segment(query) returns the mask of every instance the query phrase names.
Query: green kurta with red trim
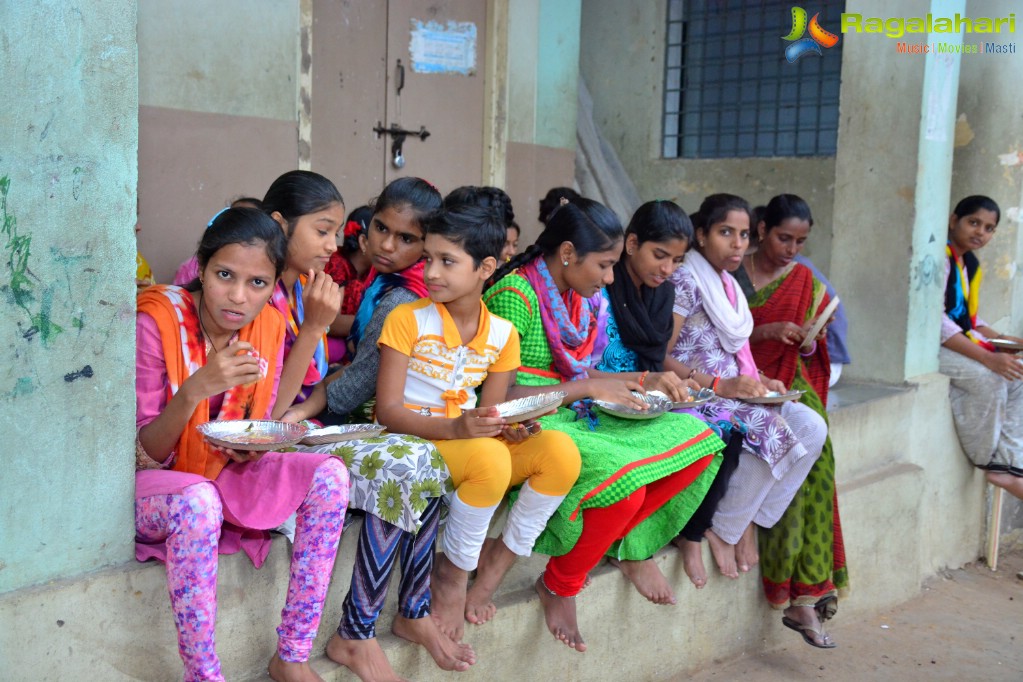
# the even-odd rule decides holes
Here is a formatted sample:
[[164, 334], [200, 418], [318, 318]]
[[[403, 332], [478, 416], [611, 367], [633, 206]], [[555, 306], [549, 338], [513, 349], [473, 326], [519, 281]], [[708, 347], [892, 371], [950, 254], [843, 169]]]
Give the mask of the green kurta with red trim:
[[[720, 465], [723, 442], [701, 421], [688, 415], [669, 413], [652, 420], [637, 421], [621, 419], [602, 413], [594, 431], [585, 420], [577, 420], [574, 411], [562, 408], [555, 414], [541, 419], [544, 428], [562, 431], [572, 437], [582, 456], [582, 468], [579, 478], [534, 546], [535, 552], [555, 556], [565, 554], [574, 546], [582, 531], [582, 509], [594, 507], [605, 507], [623, 499], [644, 485], [692, 466], [705, 467], [690, 485], [633, 529], [625, 538], [611, 546], [607, 555], [626, 560], [644, 560], [673, 539], [688, 521], [704, 497]], [[552, 358], [539, 311], [537, 297], [528, 282], [516, 273], [504, 278], [486, 293], [484, 300], [491, 311], [513, 323], [521, 336], [522, 367], [516, 377], [520, 385], [557, 385], [560, 381], [552, 366]]]

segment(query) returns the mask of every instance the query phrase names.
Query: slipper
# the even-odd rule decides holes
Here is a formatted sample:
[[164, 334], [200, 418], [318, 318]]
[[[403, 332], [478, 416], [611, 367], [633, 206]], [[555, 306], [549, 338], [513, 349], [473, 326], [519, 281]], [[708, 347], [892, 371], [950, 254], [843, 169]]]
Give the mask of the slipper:
[[814, 638], [815, 635], [823, 639], [829, 636], [822, 630], [816, 630], [811, 626], [803, 624], [784, 615], [782, 621], [783, 625], [800, 633], [804, 640], [809, 644], [817, 648], [829, 649], [836, 648], [837, 644], [832, 641], [826, 640], [825, 644], [818, 643]]
[[814, 604], [814, 608], [817, 614], [819, 619], [822, 623], [832, 618], [836, 615], [838, 608], [838, 598], [834, 595], [828, 595], [823, 597]]

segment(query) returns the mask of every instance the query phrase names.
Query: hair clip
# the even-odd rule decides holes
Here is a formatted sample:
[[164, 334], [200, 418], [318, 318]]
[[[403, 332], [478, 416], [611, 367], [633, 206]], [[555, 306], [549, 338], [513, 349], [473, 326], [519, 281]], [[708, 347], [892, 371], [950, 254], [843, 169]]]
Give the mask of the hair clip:
[[559, 201], [559, 206], [564, 206], [570, 203], [569, 199], [566, 197], [561, 197]]
[[210, 228], [219, 216], [232, 207], [226, 206], [218, 211], [209, 221], [206, 228]]

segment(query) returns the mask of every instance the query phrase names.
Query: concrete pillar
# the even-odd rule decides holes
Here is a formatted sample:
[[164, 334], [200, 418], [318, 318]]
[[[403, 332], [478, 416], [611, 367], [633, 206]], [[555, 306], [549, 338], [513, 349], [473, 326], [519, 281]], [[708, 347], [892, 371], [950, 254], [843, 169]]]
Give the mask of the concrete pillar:
[[0, 470], [0, 593], [130, 560], [133, 552], [135, 226], [136, 218], [138, 82], [135, 0], [98, 0], [85, 6], [60, 0], [0, 3], [0, 78], [6, 93], [0, 108], [0, 318]]

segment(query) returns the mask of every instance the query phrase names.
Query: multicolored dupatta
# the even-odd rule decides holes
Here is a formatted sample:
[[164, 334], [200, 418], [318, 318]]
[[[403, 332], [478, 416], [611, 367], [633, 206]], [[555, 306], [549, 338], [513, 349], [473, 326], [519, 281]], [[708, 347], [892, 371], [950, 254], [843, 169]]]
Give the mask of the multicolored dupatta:
[[555, 369], [566, 380], [586, 379], [597, 334], [597, 311], [599, 307], [599, 293], [591, 299], [585, 299], [570, 288], [563, 294], [558, 290], [542, 256], [518, 268], [518, 273], [528, 281], [536, 294]]
[[420, 261], [400, 272], [383, 274], [378, 273], [375, 267], [370, 270], [366, 278], [361, 302], [357, 311], [348, 337], [350, 350], [354, 353], [369, 322], [380, 301], [388, 292], [397, 287], [405, 288], [421, 298], [428, 297], [428, 291], [424, 282], [425, 261]]
[[[188, 378], [207, 363], [204, 339], [200, 329], [198, 313], [190, 293], [181, 287], [157, 284], [138, 295], [137, 310], [153, 317], [159, 330], [168, 376], [168, 402]], [[238, 340], [250, 343], [266, 365], [264, 379], [245, 386], [237, 386], [227, 391], [218, 416], [220, 420], [264, 418], [271, 406], [278, 350], [284, 338], [284, 321], [277, 311], [267, 305], [251, 323], [239, 331]], [[209, 399], [204, 399], [196, 408], [183, 431], [175, 448], [177, 455], [173, 469], [216, 479], [227, 462], [227, 457], [210, 448], [195, 427], [210, 420]]]
[[995, 351], [994, 346], [974, 333], [979, 305], [979, 291], [983, 275], [979, 261], [971, 251], [958, 256], [950, 242], [946, 246], [946, 255], [949, 259], [950, 267], [950, 276], [946, 284], [945, 301], [945, 312], [963, 331], [967, 338], [989, 351]]

